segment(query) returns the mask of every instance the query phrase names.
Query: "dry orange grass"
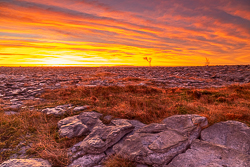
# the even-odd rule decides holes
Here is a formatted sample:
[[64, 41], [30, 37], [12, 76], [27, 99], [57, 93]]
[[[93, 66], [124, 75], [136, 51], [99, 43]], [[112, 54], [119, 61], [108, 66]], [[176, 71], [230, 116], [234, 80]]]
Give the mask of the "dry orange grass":
[[48, 160], [55, 166], [66, 166], [69, 162], [67, 154], [67, 149], [84, 138], [76, 138], [70, 140], [66, 138], [59, 138], [57, 126], [57, 122], [61, 119], [47, 116], [46, 115], [36, 111], [23, 111], [16, 115], [10, 115], [10, 116], [0, 113], [0, 151], [0, 163], [9, 158], [11, 154], [17, 153], [18, 145], [21, 143], [26, 143], [23, 145], [28, 145], [32, 146], [25, 152], [32, 157], [40, 157]]
[[112, 156], [110, 157], [109, 157], [107, 161], [103, 164], [105, 164], [105, 167], [136, 167], [136, 164], [126, 159], [124, 159], [118, 156]]
[[235, 85], [222, 88], [198, 89], [180, 89], [182, 88], [174, 89], [171, 88], [167, 89], [163, 89], [151, 87], [139, 86], [131, 86], [119, 87], [115, 86], [105, 87], [81, 87], [55, 90], [44, 94], [41, 96], [49, 101], [53, 101], [59, 104], [72, 103], [76, 105], [90, 105], [95, 110], [106, 115], [110, 114], [116, 117], [131, 119], [137, 119], [145, 123], [159, 122], [166, 117], [177, 114], [198, 114], [206, 116], [211, 124], [221, 121], [232, 119], [241, 121], [250, 125], [249, 119], [250, 113], [250, 85], [248, 84], [243, 86]]
[[[210, 125], [220, 121], [235, 120], [243, 122], [250, 125], [250, 83], [242, 86], [237, 85], [221, 88], [197, 89], [172, 88], [164, 89], [142, 86], [132, 86], [130, 85], [123, 87], [114, 86], [104, 87], [99, 86], [95, 87], [74, 87], [47, 91], [40, 96], [46, 100], [38, 103], [30, 101], [25, 102], [25, 104], [34, 106], [38, 109], [49, 107], [53, 107], [62, 104], [87, 105], [91, 105], [91, 110], [95, 110], [106, 115], [111, 115], [117, 118], [137, 119], [145, 123], [159, 122], [163, 119], [172, 115], [181, 114], [198, 114], [207, 117]], [[59, 138], [57, 126], [57, 122], [61, 119], [73, 113], [68, 113], [60, 118], [51, 117], [36, 111], [23, 111], [18, 115], [5, 116], [0, 109], [0, 150], [7, 149], [4, 151], [0, 151], [0, 163], [8, 158], [11, 154], [15, 153], [15, 148], [22, 140], [28, 144], [32, 143], [31, 148], [26, 152], [32, 156], [47, 159], [55, 166], [66, 166], [69, 162], [66, 152], [67, 149], [84, 138], [75, 138], [70, 140], [66, 138]], [[124, 166], [133, 166], [134, 164], [116, 156], [110, 158], [105, 165], [111, 167], [120, 164]]]

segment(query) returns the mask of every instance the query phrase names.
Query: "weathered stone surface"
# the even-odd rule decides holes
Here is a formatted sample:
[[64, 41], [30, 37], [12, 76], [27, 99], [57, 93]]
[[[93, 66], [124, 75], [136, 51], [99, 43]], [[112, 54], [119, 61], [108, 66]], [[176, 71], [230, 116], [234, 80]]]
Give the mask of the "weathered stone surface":
[[74, 120], [79, 120], [78, 117], [78, 115], [76, 115], [74, 116], [68, 117], [61, 120], [57, 123], [59, 129], [60, 128], [62, 127], [60, 126], [66, 125], [70, 123], [76, 121]]
[[50, 163], [46, 160], [41, 159], [37, 158], [35, 159], [31, 158], [29, 159], [11, 159], [2, 163], [0, 166], [1, 167], [51, 167]]
[[83, 124], [82, 123], [79, 119], [77, 119], [75, 120], [70, 123], [69, 123], [66, 125], [61, 126], [59, 130], [60, 137], [63, 137], [68, 136], [66, 137], [71, 138], [85, 135], [86, 134], [90, 131], [89, 130], [87, 126]]
[[201, 139], [215, 144], [218, 144], [235, 149], [240, 150], [250, 155], [250, 126], [249, 128], [246, 124], [236, 121], [226, 121], [224, 122], [220, 122], [213, 125], [205, 129], [201, 132]]
[[99, 118], [100, 116], [101, 118], [102, 114], [93, 111], [91, 112], [85, 112], [79, 115], [74, 116], [63, 119], [58, 122], [59, 133], [61, 137], [66, 137], [71, 138], [79, 136], [87, 135], [93, 128], [95, 126], [99, 125], [103, 125]]
[[80, 114], [79, 114], [77, 118], [80, 120], [82, 120], [80, 121], [90, 129], [88, 130], [92, 130], [96, 125], [101, 125], [103, 124], [99, 118], [103, 115], [102, 114], [94, 111], [90, 111], [92, 112], [84, 112]]
[[[123, 145], [124, 139], [125, 141], [126, 137], [133, 135], [137, 130], [147, 125], [137, 120], [126, 120], [131, 124], [132, 124], [133, 127], [134, 125], [134, 129], [130, 132], [125, 135], [122, 139], [117, 142], [114, 146], [117, 144], [119, 144]], [[105, 151], [106, 155], [110, 156], [115, 154], [115, 152], [113, 148], [114, 147], [110, 147]], [[120, 119], [115, 119], [118, 120]]]
[[69, 108], [70, 110], [71, 104], [66, 104], [64, 105], [60, 105], [53, 108], [47, 108], [42, 110], [42, 112], [48, 115], [51, 115], [60, 116], [64, 114], [65, 114], [65, 113]]
[[43, 109], [42, 112], [48, 115], [51, 115], [60, 116], [64, 114], [65, 114], [66, 110], [61, 108], [45, 108], [47, 109]]
[[80, 158], [77, 159], [73, 161], [73, 163], [68, 166], [71, 167], [92, 167], [96, 165], [105, 157], [107, 156], [103, 153], [102, 154], [92, 155], [91, 154], [85, 155]]
[[182, 131], [191, 127], [196, 126], [201, 126], [199, 127], [204, 128], [208, 126], [208, 122], [206, 118], [198, 115], [192, 114], [188, 114], [186, 115], [176, 115], [166, 118], [161, 122], [164, 124], [166, 124], [167, 127], [173, 129]]
[[188, 149], [185, 153], [181, 154], [180, 154], [173, 159], [172, 162], [167, 165], [163, 166], [166, 167], [191, 167], [189, 166], [196, 167], [249, 167], [250, 165], [250, 156], [247, 154], [245, 154], [240, 151], [220, 145], [216, 145], [208, 142], [199, 140], [197, 138], [191, 145], [191, 149]]
[[105, 115], [107, 116], [103, 117], [103, 121], [106, 122], [112, 122], [110, 121], [114, 118], [113, 117], [112, 115]]
[[[150, 83], [150, 82], [159, 87], [179, 87], [194, 88], [217, 87], [238, 83], [249, 83], [250, 79], [249, 70], [250, 72], [250, 66], [220, 66], [198, 67], [155, 67], [151, 68], [141, 67], [119, 67], [105, 68], [107, 67], [98, 68], [98, 72], [112, 73], [112, 77], [109, 75], [89, 81], [89, 75], [95, 75], [97, 70], [90, 69], [82, 67], [80, 71], [79, 68], [62, 68], [55, 70], [48, 70], [45, 74], [43, 68], [18, 68], [0, 67], [0, 71], [2, 76], [0, 82], [0, 96], [4, 99], [14, 99], [19, 96], [21, 96], [25, 99], [33, 99], [41, 94], [46, 89], [55, 89], [61, 87], [79, 86], [94, 87], [98, 85], [103, 86], [124, 86], [132, 82], [123, 78], [131, 77], [144, 78], [134, 82], [137, 85], [142, 86], [145, 82]], [[116, 82], [111, 81], [109, 79], [116, 80]], [[194, 77], [196, 79], [190, 79], [190, 77]]]
[[79, 106], [74, 108], [73, 110], [74, 112], [83, 111], [90, 108], [90, 106], [86, 105], [84, 106]]
[[[119, 155], [130, 160], [138, 163], [157, 166], [161, 166], [169, 162], [172, 158], [180, 153], [184, 152], [189, 146], [195, 138], [196, 139], [200, 134], [201, 128], [207, 124], [203, 122], [207, 122], [206, 118], [195, 115], [180, 115], [178, 116], [174, 116], [167, 119], [163, 120], [163, 124], [152, 123], [139, 129], [132, 135], [125, 137], [123, 142], [120, 142], [114, 146], [113, 145], [113, 150]], [[181, 118], [181, 122], [177, 117]], [[195, 120], [195, 123], [192, 121]], [[184, 130], [180, 129], [183, 128]]]
[[92, 130], [90, 134], [81, 142], [79, 149], [81, 153], [79, 154], [86, 154], [84, 153], [93, 154], [97, 154], [102, 153], [110, 147], [116, 143], [125, 135], [133, 130], [134, 128], [128, 121], [123, 119], [118, 119], [120, 120], [114, 120], [111, 122], [115, 125], [113, 126], [107, 126], [103, 124], [98, 126], [95, 126]]

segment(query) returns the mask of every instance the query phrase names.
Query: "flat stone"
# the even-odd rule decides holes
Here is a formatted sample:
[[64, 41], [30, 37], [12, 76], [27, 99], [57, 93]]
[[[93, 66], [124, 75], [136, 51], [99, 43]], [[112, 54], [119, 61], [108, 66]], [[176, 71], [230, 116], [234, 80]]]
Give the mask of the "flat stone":
[[90, 134], [85, 138], [81, 144], [81, 150], [87, 153], [94, 154], [96, 154], [104, 152], [108, 148], [117, 142], [125, 135], [133, 130], [134, 128], [128, 121], [124, 119], [119, 119], [121, 120], [113, 120], [112, 123], [116, 126], [107, 126], [103, 124], [104, 125], [99, 126], [95, 126], [92, 130]]
[[82, 123], [88, 127], [90, 131], [97, 125], [101, 125], [103, 124], [99, 118], [103, 115], [102, 114], [94, 111], [90, 111], [92, 112], [83, 112], [80, 114], [79, 114], [77, 118], [80, 120], [81, 120]]
[[90, 108], [90, 106], [86, 105], [84, 106], [79, 106], [74, 108], [73, 110], [74, 112], [83, 111]]
[[66, 137], [70, 138], [82, 136], [88, 133], [89, 131], [88, 127], [86, 125], [82, 124], [82, 122], [78, 119], [75, 120], [65, 125], [62, 125], [59, 130], [60, 137], [64, 137], [68, 136]]
[[201, 139], [215, 144], [218, 144], [238, 150], [242, 151], [250, 155], [250, 126], [249, 128], [246, 124], [236, 121], [226, 121], [224, 122], [220, 122], [213, 125], [205, 129], [201, 132]]
[[59, 129], [62, 127], [60, 126], [66, 125], [76, 120], [77, 118], [78, 120], [77, 116], [78, 118], [78, 115], [74, 115], [76, 116], [67, 117], [61, 120], [57, 123]]
[[70, 117], [65, 118], [59, 121], [58, 123], [59, 133], [61, 137], [66, 137], [70, 138], [77, 137], [89, 134], [92, 129], [96, 126], [100, 125], [104, 125], [103, 124], [99, 118], [102, 114], [100, 114], [96, 112], [84, 112], [84, 113]]
[[177, 115], [171, 116], [167, 118], [165, 118], [162, 122], [162, 123], [167, 125], [167, 127], [173, 129], [177, 130], [181, 130], [181, 131], [197, 125], [201, 127], [202, 128], [204, 128], [208, 126], [208, 122], [206, 118], [195, 114], [188, 114], [186, 115]]
[[[174, 116], [164, 119], [161, 124], [155, 123], [150, 124], [142, 127], [134, 132], [134, 134], [126, 136], [124, 139], [117, 144], [112, 147], [115, 153], [125, 158], [138, 163], [148, 165], [161, 166], [170, 162], [172, 158], [179, 154], [183, 152], [189, 147], [193, 140], [199, 137], [202, 127], [205, 126], [207, 121], [205, 117], [203, 117], [196, 115], [177, 115], [179, 116]], [[176, 118], [181, 118], [182, 121], [180, 121]]]
[[18, 114], [18, 112], [10, 111], [5, 111], [4, 113], [7, 115], [13, 115]]
[[234, 149], [222, 146], [223, 145], [218, 145], [196, 139], [191, 145], [191, 148], [189, 149], [184, 153], [180, 154], [173, 159], [169, 164], [164, 166], [165, 167], [218, 167], [249, 167], [250, 165], [250, 156]]
[[51, 115], [60, 116], [64, 114], [65, 114], [66, 110], [65, 110], [61, 108], [45, 108], [47, 109], [43, 109], [42, 112], [48, 115]]
[[8, 107], [13, 110], [17, 110], [21, 108], [22, 105], [20, 104], [14, 104], [16, 105], [12, 105]]
[[32, 158], [28, 159], [11, 159], [4, 162], [0, 165], [0, 167], [51, 167], [50, 163], [46, 160], [45, 160], [38, 158]]

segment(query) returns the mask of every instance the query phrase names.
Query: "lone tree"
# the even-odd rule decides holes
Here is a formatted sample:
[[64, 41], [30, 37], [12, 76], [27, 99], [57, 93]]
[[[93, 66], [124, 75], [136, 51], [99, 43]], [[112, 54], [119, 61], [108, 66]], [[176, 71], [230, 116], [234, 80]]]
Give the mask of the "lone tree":
[[209, 66], [210, 62], [210, 61], [206, 56], [206, 59], [205, 66]]
[[147, 58], [148, 57], [143, 57], [143, 59], [148, 61], [149, 62], [149, 66], [151, 66], [152, 57], [151, 59], [151, 57]]

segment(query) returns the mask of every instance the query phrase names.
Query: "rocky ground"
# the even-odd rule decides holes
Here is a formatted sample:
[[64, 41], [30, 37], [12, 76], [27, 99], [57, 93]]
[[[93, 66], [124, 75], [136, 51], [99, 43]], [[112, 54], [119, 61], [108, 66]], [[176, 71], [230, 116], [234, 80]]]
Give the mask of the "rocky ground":
[[122, 86], [130, 84], [133, 85], [153, 85], [159, 87], [174, 87], [195, 88], [218, 87], [234, 84], [242, 84], [250, 82], [250, 65], [239, 65], [237, 66], [212, 66], [190, 67], [114, 67], [84, 68], [77, 67], [73, 68], [47, 67], [0, 67], [0, 98], [6, 101], [3, 103], [11, 110], [17, 110], [21, 108], [24, 100], [40, 100], [39, 95], [46, 89], [65, 88], [71, 86]]
[[72, 68], [32, 67], [0, 67], [0, 97], [4, 99], [33, 99], [46, 89], [53, 89], [71, 86], [110, 86], [115, 85], [122, 86], [128, 84], [154, 85], [160, 87], [179, 87], [194, 88], [217, 87], [233, 84], [250, 83], [250, 65], [239, 65], [237, 66], [218, 66], [184, 67], [116, 67], [82, 68], [78, 67]]
[[[250, 166], [250, 129], [247, 125], [237, 121], [229, 121], [217, 123], [207, 128], [208, 122], [206, 118], [195, 114], [183, 115], [176, 115], [163, 119], [161, 123], [154, 123], [146, 125], [136, 120], [118, 119], [113, 119], [109, 124], [105, 124], [100, 119], [103, 115], [94, 111], [90, 112], [82, 112], [81, 114], [65, 118], [59, 121], [58, 125], [60, 136], [72, 138], [79, 136], [86, 135], [83, 141], [76, 144], [68, 150], [68, 154], [71, 160], [69, 167], [104, 167], [104, 162], [110, 156], [117, 155], [131, 161], [135, 162], [137, 167], [146, 167], [150, 166], [157, 167], [186, 167], [190, 166], [199, 167], [216, 167], [246, 167]], [[11, 159], [2, 163], [0, 167], [15, 166], [30, 166], [49, 167], [51, 166], [48, 161], [41, 159], [31, 159]], [[107, 116], [103, 120], [112, 118]]]
[[[104, 118], [104, 122], [110, 122], [110, 124], [105, 124], [100, 120], [101, 114], [94, 112], [83, 112], [81, 114], [66, 118], [58, 122], [60, 136], [71, 138], [87, 135], [87, 137], [81, 142], [72, 147], [68, 154], [72, 157], [70, 166], [101, 166], [108, 156], [115, 154], [135, 162], [141, 167], [149, 165], [156, 166], [168, 166], [172, 167], [183, 166], [250, 166], [250, 140], [250, 131], [246, 124], [238, 122], [221, 122], [203, 130], [207, 125], [207, 118], [194, 115], [175, 116], [164, 119], [161, 123], [146, 125], [138, 121], [121, 119], [113, 119], [111, 115]], [[102, 86], [113, 86], [136, 85], [153, 86], [163, 88], [173, 87], [195, 88], [220, 87], [235, 84], [242, 84], [250, 82], [250, 66], [218, 66], [196, 67], [126, 67], [74, 68], [61, 68], [19, 67], [0, 67], [0, 102], [6, 115], [17, 114], [17, 111], [27, 107], [24, 102], [28, 100], [37, 101], [41, 101], [40, 95], [46, 90], [76, 86], [85, 86], [89, 87]], [[44, 113], [57, 116], [63, 115], [68, 110], [79, 112], [90, 108], [87, 106], [74, 106], [70, 104], [66, 104], [51, 108], [46, 108], [40, 111]], [[37, 164], [37, 166], [51, 166], [48, 162], [41, 159], [31, 159], [21, 160], [13, 159], [0, 165], [1, 166], [10, 166], [14, 164]], [[10, 158], [19, 158], [26, 157], [25, 152], [28, 149], [24, 147], [18, 155], [14, 155]]]

